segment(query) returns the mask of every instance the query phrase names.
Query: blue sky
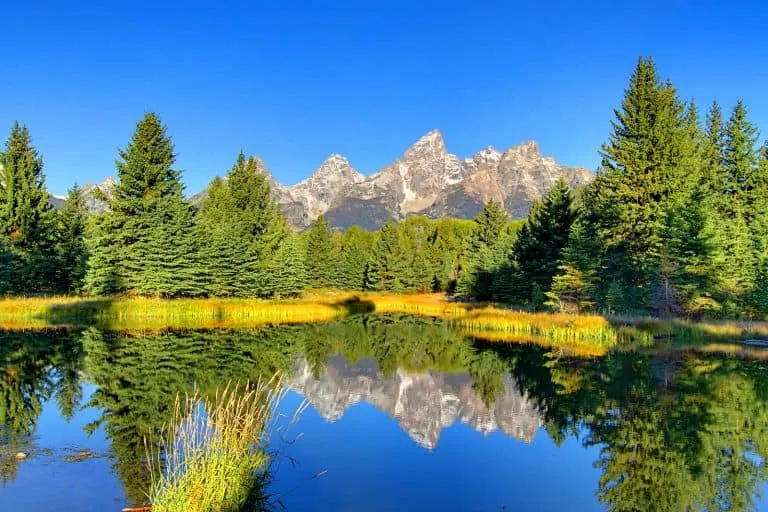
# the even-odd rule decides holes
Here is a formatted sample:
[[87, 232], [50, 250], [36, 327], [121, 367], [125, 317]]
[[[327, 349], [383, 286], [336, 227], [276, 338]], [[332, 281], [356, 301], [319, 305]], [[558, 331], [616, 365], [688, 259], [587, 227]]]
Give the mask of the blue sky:
[[174, 139], [188, 192], [198, 192], [213, 176], [227, 171], [239, 150], [261, 156], [279, 180], [292, 185], [308, 175], [332, 152], [344, 153], [361, 172], [369, 174], [397, 158], [410, 143], [432, 128], [442, 129], [449, 151], [465, 157], [491, 143], [501, 149], [531, 139], [564, 164], [597, 167], [597, 151], [609, 132], [609, 122], [639, 54], [653, 54], [662, 75], [671, 79], [685, 97], [707, 106], [715, 97], [727, 108], [740, 96], [751, 109], [751, 118], [768, 135], [768, 7], [760, 2], [577, 2], [549, 3], [414, 1], [285, 2], [87, 2], [13, 2], [3, 6], [0, 39], [0, 127], [6, 134], [15, 119], [27, 124], [44, 159], [50, 189], [60, 194], [72, 183], [94, 181], [115, 173], [113, 161], [144, 111], [158, 111]]

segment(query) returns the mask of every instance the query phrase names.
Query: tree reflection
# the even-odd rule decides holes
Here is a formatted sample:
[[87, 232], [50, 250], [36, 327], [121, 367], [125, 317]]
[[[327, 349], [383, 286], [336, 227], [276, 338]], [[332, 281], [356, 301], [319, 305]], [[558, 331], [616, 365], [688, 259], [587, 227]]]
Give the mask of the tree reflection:
[[[572, 436], [600, 450], [595, 465], [602, 471], [595, 494], [610, 511], [753, 510], [760, 487], [768, 478], [768, 365], [762, 361], [688, 352], [654, 353], [613, 353], [601, 358], [581, 359], [536, 346], [469, 341], [444, 321], [398, 315], [363, 315], [328, 324], [272, 326], [249, 330], [181, 331], [146, 333], [114, 333], [91, 328], [84, 331], [57, 331], [0, 334], [0, 449], [34, 433], [44, 402], [54, 400], [63, 418], [72, 418], [82, 405], [82, 374], [98, 387], [87, 405], [101, 411], [100, 417], [87, 428], [91, 431], [101, 427], [111, 442], [114, 467], [131, 502], [144, 502], [150, 476], [146, 466], [146, 439], [155, 439], [170, 417], [176, 395], [199, 391], [204, 397], [231, 380], [251, 381], [293, 371], [301, 358], [314, 375], [323, 374], [330, 356], [340, 354], [353, 363], [364, 358], [374, 359], [384, 376], [397, 372], [468, 372], [475, 390], [489, 408], [504, 392], [508, 374], [543, 414], [546, 431], [558, 443]], [[9, 457], [0, 457], [0, 483], [14, 479], [17, 462]]]

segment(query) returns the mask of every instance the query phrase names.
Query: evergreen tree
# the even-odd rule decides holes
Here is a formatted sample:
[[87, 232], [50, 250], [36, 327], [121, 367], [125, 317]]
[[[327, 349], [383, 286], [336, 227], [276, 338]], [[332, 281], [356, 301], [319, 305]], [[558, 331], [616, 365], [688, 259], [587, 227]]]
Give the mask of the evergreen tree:
[[371, 258], [371, 235], [358, 226], [352, 226], [342, 236], [340, 252], [334, 268], [334, 286], [341, 289], [360, 291], [364, 289], [368, 265]]
[[724, 167], [725, 136], [722, 112], [719, 104], [715, 101], [707, 114], [705, 132], [702, 151], [702, 155], [704, 168], [702, 188], [707, 198], [720, 198], [726, 191], [726, 179]]
[[273, 287], [271, 291], [273, 296], [277, 298], [300, 296], [306, 287], [308, 279], [305, 267], [304, 252], [300, 246], [298, 236], [292, 233], [288, 233], [282, 241], [273, 261]]
[[306, 234], [306, 254], [305, 265], [307, 272], [310, 285], [315, 288], [324, 288], [329, 287], [332, 283], [332, 267], [334, 263], [334, 258], [333, 235], [330, 227], [323, 215], [320, 215]]
[[404, 245], [396, 224], [391, 221], [387, 221], [380, 230], [373, 247], [372, 256], [367, 277], [368, 285], [372, 290], [387, 291], [403, 291], [405, 287], [402, 281], [402, 277], [405, 273], [408, 262], [404, 256]]
[[146, 245], [147, 255], [144, 260], [145, 268], [136, 281], [136, 291], [145, 295], [164, 297], [197, 296], [203, 295], [206, 290], [199, 249], [191, 206], [178, 195], [166, 196], [158, 205], [152, 215], [152, 227], [148, 234]]
[[608, 142], [603, 145], [601, 170], [585, 195], [585, 217], [594, 233], [601, 240], [602, 281], [621, 287], [629, 308], [648, 307], [658, 284], [660, 261], [665, 248], [664, 236], [669, 207], [686, 201], [698, 176], [692, 172], [691, 121], [672, 84], [660, 82], [653, 60], [641, 58], [631, 78], [620, 109], [615, 111], [616, 116]]
[[733, 110], [724, 130], [723, 166], [726, 185], [721, 214], [725, 220], [724, 233], [724, 245], [726, 260], [723, 276], [725, 289], [731, 300], [726, 304], [726, 314], [731, 315], [742, 314], [746, 299], [751, 295], [755, 282], [765, 216], [764, 210], [765, 200], [762, 191], [758, 162], [757, 139], [757, 129], [747, 118], [748, 110], [740, 99]]
[[597, 256], [599, 249], [594, 238], [588, 231], [583, 222], [575, 221], [571, 227], [567, 244], [562, 250], [557, 274], [553, 277], [552, 286], [546, 294], [547, 300], [546, 305], [560, 312], [581, 312], [595, 309], [597, 302]]
[[757, 128], [747, 119], [748, 111], [743, 102], [739, 100], [734, 108], [725, 128], [724, 163], [726, 174], [728, 192], [746, 208], [745, 212], [748, 214], [754, 200], [753, 192], [757, 186], [757, 176], [758, 153], [756, 149], [757, 137]]
[[482, 211], [473, 219], [474, 225], [470, 258], [462, 270], [456, 285], [456, 294], [463, 297], [471, 297], [481, 300], [489, 300], [492, 296], [492, 290], [495, 273], [501, 263], [495, 258], [494, 247], [500, 239], [508, 221], [508, 217], [501, 204], [491, 200], [486, 203]]
[[759, 317], [764, 319], [768, 318], [768, 258], [765, 258], [759, 263], [755, 281], [755, 284], [750, 297], [750, 305], [755, 314]]
[[213, 181], [200, 213], [200, 225], [206, 234], [207, 248], [204, 252], [203, 259], [208, 269], [209, 293], [240, 296], [269, 296], [275, 287], [275, 277], [271, 271], [277, 251], [287, 231], [264, 175], [259, 172], [257, 160], [252, 157], [247, 159], [241, 151], [235, 164], [224, 179], [217, 179]]
[[530, 288], [525, 296], [519, 298], [526, 301], [532, 298], [533, 285], [537, 286], [541, 293], [548, 291], [560, 263], [561, 252], [568, 242], [572, 224], [576, 218], [576, 213], [573, 207], [573, 195], [567, 183], [561, 178], [540, 202], [535, 203], [525, 224], [518, 235], [512, 250], [512, 256], [525, 282], [529, 283]]
[[0, 233], [11, 260], [11, 272], [6, 274], [12, 276], [11, 288], [16, 293], [47, 291], [52, 290], [54, 278], [53, 272], [54, 266], [55, 216], [49, 203], [49, 196], [45, 186], [42, 159], [32, 144], [28, 129], [24, 126], [15, 123], [5, 146], [5, 151], [0, 154]]
[[109, 295], [118, 293], [126, 289], [118, 269], [121, 259], [121, 254], [116, 250], [117, 244], [116, 229], [113, 224], [115, 220], [111, 212], [104, 212], [91, 218], [86, 226], [85, 237], [86, 251], [88, 255], [85, 277], [83, 281], [83, 289], [86, 293], [94, 295]]
[[[134, 290], [153, 295], [172, 295], [183, 294], [199, 287], [195, 282], [185, 282], [201, 269], [187, 269], [175, 276], [176, 283], [169, 285], [166, 265], [175, 270], [179, 270], [178, 249], [169, 242], [158, 240], [170, 226], [183, 230], [192, 230], [182, 196], [183, 189], [179, 171], [173, 169], [175, 158], [173, 144], [156, 114], [148, 113], [139, 122], [127, 148], [120, 151], [117, 163], [118, 182], [108, 203], [109, 209], [94, 225], [89, 243], [92, 255], [86, 278], [86, 288], [93, 293], [109, 293]], [[177, 232], [172, 235], [186, 250], [190, 247], [181, 241], [191, 237], [190, 232]], [[170, 218], [178, 214], [181, 218]]]
[[508, 216], [502, 205], [490, 199], [485, 205], [483, 209], [474, 220], [475, 223], [473, 248], [486, 247], [492, 247], [498, 240], [508, 221]]
[[82, 287], [87, 267], [88, 254], [86, 249], [85, 238], [86, 225], [88, 218], [88, 212], [81, 189], [76, 185], [70, 189], [61, 209], [57, 213], [56, 273], [59, 290], [66, 292], [78, 292]]
[[225, 181], [218, 177], [209, 184], [197, 225], [198, 238], [203, 241], [201, 252], [201, 258], [206, 270], [207, 293], [212, 296], [226, 296], [249, 295], [240, 284], [244, 269], [244, 252], [242, 248], [242, 242], [235, 232], [234, 227], [230, 222], [229, 212], [233, 209], [229, 198], [227, 185]]

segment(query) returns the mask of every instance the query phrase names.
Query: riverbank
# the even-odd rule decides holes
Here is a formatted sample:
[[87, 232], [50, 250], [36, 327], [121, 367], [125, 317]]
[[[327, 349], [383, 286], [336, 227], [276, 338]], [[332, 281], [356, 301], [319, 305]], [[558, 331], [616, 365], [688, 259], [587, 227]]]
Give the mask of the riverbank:
[[138, 297], [83, 298], [79, 297], [11, 298], [0, 300], [0, 328], [11, 330], [39, 329], [60, 326], [78, 326], [93, 325], [116, 330], [135, 330], [245, 328], [271, 324], [306, 323], [330, 321], [361, 313], [400, 313], [436, 317], [452, 322], [468, 335], [489, 341], [530, 342], [592, 350], [596, 356], [614, 348], [632, 346], [648, 346], [661, 342], [735, 341], [751, 339], [768, 339], [768, 322], [723, 321], [719, 322], [694, 322], [678, 319], [666, 320], [647, 317], [634, 317], [535, 313], [510, 309], [491, 304], [453, 301], [441, 294], [396, 295], [371, 293], [359, 294], [326, 291], [307, 294], [298, 300], [274, 300], [218, 298], [204, 299], [158, 299]]

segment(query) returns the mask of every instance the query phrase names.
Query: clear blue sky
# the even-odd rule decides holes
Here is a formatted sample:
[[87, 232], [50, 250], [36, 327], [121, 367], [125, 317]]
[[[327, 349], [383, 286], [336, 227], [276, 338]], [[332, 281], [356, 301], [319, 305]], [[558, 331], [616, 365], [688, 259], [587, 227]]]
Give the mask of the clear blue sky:
[[198, 191], [215, 175], [227, 171], [239, 150], [262, 156], [278, 179], [290, 185], [309, 175], [329, 153], [343, 153], [366, 175], [395, 160], [409, 144], [431, 128], [442, 129], [449, 150], [464, 158], [491, 143], [501, 149], [535, 138], [544, 152], [569, 165], [598, 166], [597, 150], [609, 131], [609, 122], [639, 54], [653, 54], [663, 76], [669, 77], [685, 96], [706, 105], [716, 98], [728, 109], [739, 96], [750, 106], [752, 118], [768, 136], [768, 8], [764, 2], [536, 2], [368, 1], [328, 2], [220, 2], [7, 2], [0, 14], [0, 127], [5, 134], [15, 119], [27, 124], [44, 159], [50, 188], [60, 194], [73, 182], [95, 181], [113, 173], [117, 149], [125, 146], [136, 122], [146, 110], [158, 111], [174, 139], [189, 193]]

